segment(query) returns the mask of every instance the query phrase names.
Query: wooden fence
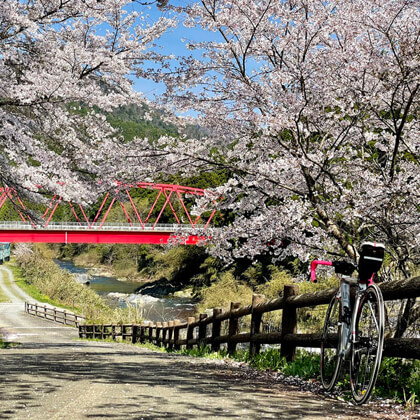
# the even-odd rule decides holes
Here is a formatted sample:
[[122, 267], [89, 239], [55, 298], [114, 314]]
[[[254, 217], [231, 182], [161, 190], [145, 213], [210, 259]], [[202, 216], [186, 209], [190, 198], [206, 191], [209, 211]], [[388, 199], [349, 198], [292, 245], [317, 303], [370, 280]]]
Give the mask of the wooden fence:
[[[79, 325], [79, 337], [100, 339], [121, 337], [133, 343], [145, 343], [146, 341], [172, 349], [180, 349], [182, 345], [188, 347], [209, 345], [213, 351], [219, 351], [221, 344], [226, 344], [229, 354], [236, 352], [237, 343], [249, 343], [251, 355], [259, 353], [262, 344], [281, 344], [281, 355], [290, 360], [294, 359], [296, 347], [320, 347], [321, 341], [321, 334], [297, 334], [297, 308], [310, 307], [329, 303], [337, 289], [331, 289], [315, 293], [298, 295], [298, 286], [284, 286], [283, 296], [277, 299], [266, 302], [263, 295], [254, 295], [251, 305], [241, 308], [239, 303], [232, 302], [229, 311], [224, 312], [220, 309], [213, 309], [212, 315], [202, 314], [195, 318], [190, 316], [187, 322], [182, 323], [178, 320], [166, 322], [143, 322], [137, 325]], [[420, 296], [420, 276], [409, 280], [380, 284], [385, 301], [412, 298]], [[385, 338], [384, 355], [399, 357], [420, 359], [420, 338]], [[280, 332], [262, 333], [262, 319], [264, 314], [282, 309], [282, 323]], [[249, 332], [240, 332], [239, 327], [241, 317], [251, 316]], [[222, 322], [227, 322], [227, 327], [222, 335]]]
[[25, 302], [25, 312], [31, 315], [55, 322], [69, 326], [80, 327], [81, 322], [85, 322], [85, 317], [71, 313], [64, 310], [58, 310], [55, 308], [50, 308], [45, 305], [43, 306], [36, 304]]

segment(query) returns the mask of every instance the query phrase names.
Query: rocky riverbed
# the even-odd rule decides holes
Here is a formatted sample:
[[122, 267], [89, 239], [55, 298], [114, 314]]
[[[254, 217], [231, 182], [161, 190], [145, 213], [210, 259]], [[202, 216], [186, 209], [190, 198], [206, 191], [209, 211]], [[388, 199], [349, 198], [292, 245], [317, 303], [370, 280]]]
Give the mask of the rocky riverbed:
[[165, 321], [173, 319], [185, 320], [194, 313], [195, 302], [191, 297], [173, 296], [175, 289], [167, 285], [165, 287], [165, 281], [154, 283], [148, 283], [139, 287], [139, 283], [119, 279], [109, 275], [105, 275], [100, 269], [79, 267], [74, 265], [71, 261], [55, 260], [56, 263], [62, 268], [73, 273], [76, 277], [83, 278], [89, 273], [89, 287], [105, 299], [109, 299], [115, 306], [126, 307], [130, 305], [137, 308], [141, 313], [143, 318], [154, 321]]

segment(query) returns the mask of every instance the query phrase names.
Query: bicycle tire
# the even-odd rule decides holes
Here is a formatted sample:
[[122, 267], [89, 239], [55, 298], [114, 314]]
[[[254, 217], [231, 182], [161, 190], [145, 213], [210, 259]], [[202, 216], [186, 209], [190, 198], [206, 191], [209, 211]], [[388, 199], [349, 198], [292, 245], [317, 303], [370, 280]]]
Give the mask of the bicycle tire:
[[327, 309], [323, 331], [321, 338], [321, 381], [323, 386], [326, 391], [331, 391], [334, 387], [341, 373], [343, 362], [343, 355], [339, 353], [339, 342], [342, 328], [340, 320], [341, 306], [341, 299], [337, 294], [331, 301]]
[[353, 398], [356, 404], [360, 405], [366, 402], [370, 397], [375, 385], [382, 358], [384, 335], [384, 303], [381, 291], [376, 285], [371, 285], [366, 289], [361, 298], [357, 309], [355, 328], [355, 340], [352, 344], [351, 358], [350, 363], [350, 379]]

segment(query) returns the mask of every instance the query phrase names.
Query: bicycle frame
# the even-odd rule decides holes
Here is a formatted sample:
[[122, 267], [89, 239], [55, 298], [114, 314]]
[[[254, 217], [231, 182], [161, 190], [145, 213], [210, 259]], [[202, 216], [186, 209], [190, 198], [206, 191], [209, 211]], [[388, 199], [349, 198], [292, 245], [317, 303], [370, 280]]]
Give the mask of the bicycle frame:
[[[356, 340], [356, 325], [357, 311], [352, 310], [357, 307], [358, 309], [361, 297], [366, 289], [368, 285], [359, 283], [357, 279], [346, 276], [342, 276], [340, 283], [340, 287], [336, 297], [337, 299], [341, 299], [342, 304], [341, 307], [340, 319], [341, 327], [339, 339], [338, 353], [347, 359], [351, 351], [351, 346]], [[357, 285], [358, 287], [355, 298], [354, 307], [351, 306], [351, 300], [350, 291], [351, 285]]]
[[[357, 311], [352, 310], [359, 307], [360, 299], [367, 287], [373, 283], [373, 274], [367, 283], [360, 283], [359, 279], [351, 277], [346, 275], [342, 275], [340, 281], [339, 291], [336, 296], [336, 299], [341, 299], [342, 302], [339, 320], [341, 328], [340, 329], [338, 348], [338, 354], [346, 359], [351, 351], [351, 346], [356, 340], [356, 334], [355, 329], [357, 315]], [[312, 282], [316, 282], [316, 276], [315, 272], [317, 265], [322, 265], [331, 266], [334, 264], [330, 261], [314, 260], [311, 264], [311, 278]], [[358, 289], [356, 293], [356, 297], [354, 307], [351, 306], [350, 289], [352, 285], [357, 285]]]
[[[321, 379], [324, 389], [328, 391], [332, 390], [341, 374], [344, 359], [350, 361], [350, 382], [353, 398], [356, 404], [362, 404], [368, 400], [374, 388], [381, 362], [384, 336], [384, 301], [380, 290], [373, 282], [374, 275], [380, 269], [384, 255], [384, 244], [366, 242], [361, 245], [359, 262], [357, 268], [354, 264], [344, 261], [328, 261], [314, 260], [311, 264], [311, 281], [316, 282], [315, 270], [317, 265], [332, 266], [340, 278], [338, 291], [330, 302], [326, 314], [323, 331], [321, 338]], [[351, 295], [351, 286], [357, 286], [353, 305]], [[329, 337], [330, 333], [338, 335], [338, 342], [334, 343]], [[357, 269], [359, 278], [350, 277]]]

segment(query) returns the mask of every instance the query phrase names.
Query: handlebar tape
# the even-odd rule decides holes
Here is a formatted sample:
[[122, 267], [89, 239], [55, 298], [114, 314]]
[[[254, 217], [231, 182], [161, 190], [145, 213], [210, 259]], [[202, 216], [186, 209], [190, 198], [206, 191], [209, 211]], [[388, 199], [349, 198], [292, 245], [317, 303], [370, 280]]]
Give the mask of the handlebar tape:
[[314, 260], [311, 264], [311, 281], [315, 283], [317, 282], [316, 277], [315, 268], [316, 270], [317, 265], [321, 265], [332, 266], [332, 262], [331, 261]]

